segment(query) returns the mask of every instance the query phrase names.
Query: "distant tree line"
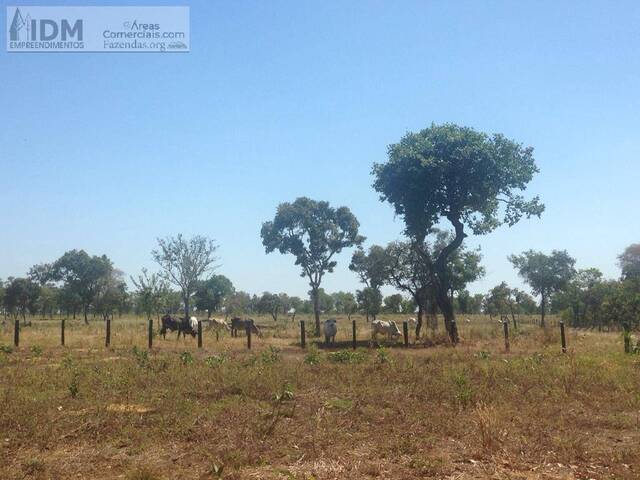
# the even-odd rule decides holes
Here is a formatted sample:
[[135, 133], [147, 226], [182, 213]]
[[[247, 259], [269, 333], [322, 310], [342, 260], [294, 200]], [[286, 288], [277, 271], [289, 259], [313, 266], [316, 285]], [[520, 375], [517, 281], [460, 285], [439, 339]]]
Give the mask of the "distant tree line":
[[[404, 224], [403, 238], [365, 248], [357, 218], [347, 206], [333, 207], [327, 202], [302, 197], [278, 205], [274, 218], [262, 224], [260, 235], [265, 251], [291, 255], [309, 287], [308, 299], [267, 291], [258, 296], [237, 290], [229, 279], [217, 273], [216, 242], [200, 235], [185, 240], [182, 235], [160, 239], [151, 254], [159, 269], [156, 274], [145, 271], [130, 279], [135, 291], [130, 291], [122, 273], [107, 256], [92, 256], [81, 250], [71, 250], [52, 263], [33, 266], [25, 278], [11, 278], [1, 284], [0, 292], [4, 318], [9, 315], [26, 320], [28, 314], [80, 316], [88, 323], [90, 317], [108, 318], [130, 312], [153, 318], [163, 313], [180, 313], [188, 317], [192, 311], [230, 315], [261, 313], [277, 321], [285, 317], [295, 319], [296, 314], [313, 314], [316, 333], [320, 333], [321, 313], [352, 315], [359, 311], [369, 320], [384, 312], [417, 315], [416, 332], [419, 336], [425, 317], [434, 329], [440, 316], [453, 345], [458, 341], [455, 314], [484, 313], [518, 325], [519, 314], [540, 314], [540, 326], [545, 326], [547, 313], [559, 313], [571, 326], [594, 328], [637, 328], [640, 324], [640, 244], [630, 245], [619, 257], [620, 279], [607, 281], [597, 269], [575, 270], [575, 260], [564, 250], [555, 250], [548, 254], [532, 250], [507, 257], [539, 302], [528, 293], [501, 282], [485, 295], [469, 293], [466, 286], [485, 275], [480, 250], [467, 248], [465, 241], [469, 234], [484, 236], [502, 225], [513, 226], [523, 218], [539, 217], [545, 209], [537, 195], [527, 200], [523, 194], [537, 170], [532, 149], [498, 134], [490, 135], [453, 124], [433, 125], [418, 132], [407, 134], [389, 147], [386, 161], [372, 165], [373, 187], [382, 201], [388, 202]], [[322, 280], [337, 267], [336, 257], [345, 249], [355, 248], [349, 266], [363, 286], [354, 292], [325, 293]], [[382, 287], [392, 287], [397, 293], [383, 297]]]

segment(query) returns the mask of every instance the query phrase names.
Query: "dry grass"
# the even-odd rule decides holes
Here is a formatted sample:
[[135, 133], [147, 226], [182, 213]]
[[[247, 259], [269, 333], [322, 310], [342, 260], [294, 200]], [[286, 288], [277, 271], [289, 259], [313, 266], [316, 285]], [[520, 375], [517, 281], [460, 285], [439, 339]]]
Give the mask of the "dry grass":
[[[153, 352], [146, 352], [146, 323], [131, 319], [113, 322], [112, 347], [105, 350], [102, 321], [86, 327], [79, 322], [67, 322], [67, 347], [59, 347], [59, 322], [40, 321], [23, 331], [20, 349], [0, 354], [0, 478], [183, 479], [330, 479], [355, 478], [630, 479], [640, 478], [640, 393], [640, 363], [637, 356], [624, 356], [619, 335], [570, 331], [568, 355], [561, 355], [557, 331], [544, 332], [528, 324], [511, 339], [511, 353], [505, 355], [500, 325], [480, 317], [460, 326], [463, 343], [456, 349], [446, 346], [441, 332], [429, 332], [431, 347], [394, 348], [362, 348], [354, 353], [308, 347], [304, 353], [297, 344], [297, 328], [286, 321], [271, 329], [247, 352], [244, 338], [232, 339], [224, 334], [218, 343], [211, 331], [205, 334], [205, 349], [197, 350], [195, 340], [155, 339]], [[339, 339], [348, 343], [351, 325], [342, 318]], [[6, 327], [0, 334], [0, 346], [12, 343], [12, 330]], [[362, 318], [357, 320], [364, 346], [368, 333]], [[272, 325], [271, 320], [259, 319], [259, 324]]]

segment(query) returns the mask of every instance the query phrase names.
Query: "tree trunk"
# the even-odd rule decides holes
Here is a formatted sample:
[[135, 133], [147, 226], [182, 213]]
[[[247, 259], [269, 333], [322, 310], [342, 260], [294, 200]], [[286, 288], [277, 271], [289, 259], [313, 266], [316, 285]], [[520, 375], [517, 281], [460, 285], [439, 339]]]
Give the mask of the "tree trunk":
[[187, 321], [190, 317], [189, 295], [183, 295], [184, 309], [185, 319], [187, 319]]
[[420, 335], [423, 322], [423, 307], [419, 302], [418, 306], [418, 310], [417, 319], [415, 330], [416, 339], [420, 338]]
[[545, 293], [541, 293], [541, 327], [543, 328], [545, 327], [545, 323], [546, 303], [546, 297]]
[[436, 296], [438, 306], [443, 315], [446, 330], [448, 333], [451, 341], [455, 346], [458, 342], [457, 333], [457, 329], [455, 326], [455, 317], [453, 305], [448, 294], [447, 290], [438, 286]]
[[315, 335], [320, 337], [320, 313], [319, 302], [318, 287], [312, 285], [312, 289], [313, 305], [315, 320]]
[[85, 325], [87, 325], [89, 324], [88, 319], [88, 307], [86, 304], [83, 308], [84, 318]]

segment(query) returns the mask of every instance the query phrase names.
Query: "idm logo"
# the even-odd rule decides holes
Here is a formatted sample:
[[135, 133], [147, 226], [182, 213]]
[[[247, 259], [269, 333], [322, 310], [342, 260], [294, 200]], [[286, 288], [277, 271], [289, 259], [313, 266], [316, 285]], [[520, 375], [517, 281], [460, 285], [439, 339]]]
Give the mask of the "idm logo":
[[78, 41], [83, 41], [83, 21], [80, 19], [74, 21], [73, 25], [66, 19], [57, 20], [47, 19], [35, 19], [31, 17], [29, 13], [23, 15], [19, 8], [16, 8], [9, 30], [10, 41], [49, 41], [57, 39], [64, 41], [74, 38]]

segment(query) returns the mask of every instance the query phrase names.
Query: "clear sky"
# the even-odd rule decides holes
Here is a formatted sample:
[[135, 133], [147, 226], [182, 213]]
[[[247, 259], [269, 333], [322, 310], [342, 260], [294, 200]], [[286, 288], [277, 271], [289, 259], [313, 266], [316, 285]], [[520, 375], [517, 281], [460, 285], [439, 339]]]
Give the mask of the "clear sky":
[[[0, 277], [24, 275], [32, 264], [54, 260], [68, 249], [82, 248], [93, 254], [106, 254], [128, 275], [153, 266], [150, 254], [158, 236], [203, 234], [217, 239], [222, 272], [240, 289], [256, 293], [266, 290], [302, 295], [309, 289], [288, 256], [264, 253], [259, 234], [261, 223], [273, 217], [277, 204], [303, 195], [350, 207], [359, 220], [368, 245], [398, 239], [403, 224], [372, 190], [371, 165], [386, 159], [386, 145], [433, 122], [454, 122], [491, 133], [498, 132], [534, 148], [540, 172], [530, 186], [529, 194], [539, 194], [548, 208], [543, 216], [469, 241], [481, 246], [488, 275], [470, 288], [481, 292], [504, 280], [516, 285], [520, 282], [505, 256], [528, 249], [567, 249], [581, 267], [598, 267], [608, 276], [618, 276], [616, 257], [626, 245], [640, 240], [640, 3], [636, 1], [505, 1], [344, 2], [340, 1], [151, 1], [150, 5], [191, 5], [191, 52], [186, 54], [118, 53], [6, 53], [5, 5], [46, 3], [2, 1], [0, 71]], [[359, 282], [347, 268], [350, 252], [340, 256], [336, 273], [326, 276], [326, 290], [356, 290]], [[88, 5], [94, 2], [59, 2], [55, 5]], [[145, 5], [121, 0], [117, 4]]]

